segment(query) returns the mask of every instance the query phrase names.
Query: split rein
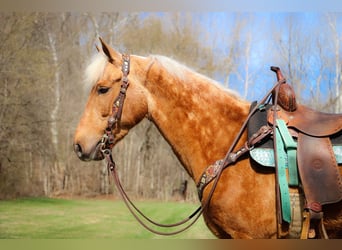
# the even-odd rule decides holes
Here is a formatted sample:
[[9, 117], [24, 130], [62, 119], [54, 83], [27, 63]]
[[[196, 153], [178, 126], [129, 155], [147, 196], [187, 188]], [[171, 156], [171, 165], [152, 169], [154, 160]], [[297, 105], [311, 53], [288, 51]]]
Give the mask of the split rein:
[[[155, 222], [149, 218], [140, 210], [136, 206], [130, 199], [122, 186], [116, 169], [116, 165], [112, 155], [112, 149], [114, 145], [114, 135], [120, 131], [120, 123], [124, 102], [129, 84], [128, 76], [130, 69], [130, 59], [129, 55], [122, 55], [123, 62], [122, 69], [123, 77], [120, 91], [112, 106], [112, 114], [108, 119], [108, 123], [100, 143], [100, 149], [106, 160], [108, 172], [111, 172], [113, 177], [114, 182], [125, 204], [129, 210], [139, 223], [146, 229], [153, 233], [166, 236], [174, 235], [182, 232], [191, 227], [208, 207], [221, 175], [224, 169], [238, 160], [243, 155], [251, 150], [255, 144], [259, 142], [267, 135], [272, 132], [272, 128], [263, 128], [259, 131], [241, 148], [234, 153], [233, 150], [243, 133], [251, 116], [266, 103], [274, 90], [282, 84], [285, 80], [278, 81], [277, 83], [254, 109], [250, 113], [246, 119], [223, 160], [220, 161], [220, 165], [216, 174], [214, 177], [207, 179], [206, 183], [204, 183], [200, 180], [198, 188], [200, 199], [202, 199], [202, 193], [204, 188], [213, 180], [215, 180], [205, 201], [188, 217], [176, 223], [170, 224], [163, 224]], [[183, 228], [170, 232], [157, 231], [145, 222], [161, 228], [174, 228], [183, 225]], [[203, 174], [201, 179], [203, 179]]]
[[[111, 172], [116, 186], [125, 204], [129, 210], [139, 223], [146, 229], [153, 233], [161, 235], [174, 235], [182, 232], [191, 227], [198, 219], [202, 213], [202, 208], [200, 207], [191, 215], [187, 218], [177, 223], [171, 224], [165, 224], [157, 223], [152, 220], [145, 215], [142, 211], [138, 209], [135, 205], [130, 199], [122, 186], [116, 169], [116, 165], [113, 159], [112, 154], [112, 149], [114, 145], [114, 135], [120, 131], [120, 124], [124, 101], [126, 96], [126, 92], [129, 85], [128, 76], [130, 69], [130, 57], [127, 55], [123, 55], [123, 60], [122, 71], [123, 75], [121, 88], [118, 96], [114, 101], [112, 108], [112, 115], [108, 119], [108, 123], [103, 136], [101, 140], [100, 144], [101, 151], [105, 158], [107, 162], [107, 166], [108, 172]], [[183, 225], [191, 220], [197, 213], [197, 215], [192, 222], [183, 228], [172, 232], [166, 232], [158, 231], [154, 229], [145, 223], [141, 218], [141, 217], [151, 224], [152, 224], [158, 227], [168, 228]]]

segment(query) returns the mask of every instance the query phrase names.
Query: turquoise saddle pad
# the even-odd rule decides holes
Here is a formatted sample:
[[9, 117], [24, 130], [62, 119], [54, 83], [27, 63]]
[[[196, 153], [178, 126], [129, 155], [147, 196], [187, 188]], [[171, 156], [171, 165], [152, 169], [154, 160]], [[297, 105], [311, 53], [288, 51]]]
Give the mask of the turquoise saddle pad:
[[[250, 151], [250, 155], [253, 160], [259, 164], [263, 166], [270, 167], [275, 167], [274, 152], [274, 150], [270, 148], [255, 148]], [[333, 149], [337, 163], [340, 165], [342, 164], [342, 145], [335, 145], [334, 144]]]

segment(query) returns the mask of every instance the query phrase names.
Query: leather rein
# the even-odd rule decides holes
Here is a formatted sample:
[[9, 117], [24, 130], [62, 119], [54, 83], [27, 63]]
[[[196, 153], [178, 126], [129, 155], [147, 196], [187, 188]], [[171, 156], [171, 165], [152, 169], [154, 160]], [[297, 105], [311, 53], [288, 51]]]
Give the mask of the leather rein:
[[[106, 160], [108, 172], [111, 172], [113, 177], [114, 182], [125, 204], [129, 210], [139, 223], [146, 229], [153, 233], [168, 236], [177, 234], [186, 230], [192, 226], [209, 206], [209, 204], [217, 185], [222, 172], [227, 167], [233, 164], [243, 155], [248, 152], [258, 143], [270, 133], [272, 133], [272, 127], [263, 127], [253, 135], [251, 139], [244, 144], [241, 148], [234, 152], [233, 151], [236, 145], [243, 133], [251, 116], [259, 109], [263, 107], [263, 106], [270, 97], [273, 91], [277, 89], [285, 81], [283, 80], [278, 81], [274, 86], [251, 112], [246, 119], [228, 151], [223, 159], [219, 161], [215, 176], [204, 176], [207, 174], [204, 172], [197, 186], [200, 198], [202, 201], [202, 206], [200, 206], [188, 217], [176, 223], [170, 224], [163, 224], [155, 222], [146, 216], [142, 211], [138, 209], [128, 196], [121, 184], [118, 174], [116, 170], [116, 165], [112, 155], [112, 149], [114, 145], [114, 135], [120, 131], [120, 124], [124, 102], [129, 84], [128, 75], [130, 71], [130, 56], [123, 54], [122, 56], [123, 62], [122, 69], [123, 77], [120, 91], [112, 106], [112, 114], [108, 119], [108, 123], [100, 142], [100, 149]], [[155, 226], [162, 228], [173, 228], [183, 225], [183, 227], [170, 232], [165, 232], [156, 230], [146, 223], [147, 222]], [[214, 181], [209, 193], [205, 201], [202, 200], [202, 195], [204, 188], [212, 181]]]
[[[192, 226], [199, 218], [203, 211], [202, 207], [200, 207], [192, 214], [187, 218], [177, 223], [169, 224], [163, 224], [155, 222], [149, 218], [140, 210], [136, 206], [130, 199], [122, 186], [116, 170], [116, 165], [114, 160], [112, 156], [112, 149], [114, 145], [115, 140], [114, 135], [120, 131], [120, 124], [124, 102], [129, 84], [128, 76], [130, 69], [130, 55], [122, 55], [123, 62], [122, 69], [123, 76], [120, 91], [117, 97], [114, 101], [112, 108], [112, 113], [108, 120], [107, 126], [102, 137], [100, 144], [101, 151], [105, 158], [107, 162], [107, 166], [108, 172], [111, 172], [113, 177], [114, 182], [124, 202], [129, 210], [139, 223], [145, 228], [151, 232], [156, 234], [163, 235], [174, 235], [184, 231]], [[166, 232], [158, 231], [154, 229], [142, 220], [144, 219], [151, 224], [158, 227], [167, 228], [176, 227], [184, 224], [188, 222], [193, 218], [195, 219], [190, 223], [182, 228], [172, 232]], [[195, 218], [194, 217], [197, 214]]]

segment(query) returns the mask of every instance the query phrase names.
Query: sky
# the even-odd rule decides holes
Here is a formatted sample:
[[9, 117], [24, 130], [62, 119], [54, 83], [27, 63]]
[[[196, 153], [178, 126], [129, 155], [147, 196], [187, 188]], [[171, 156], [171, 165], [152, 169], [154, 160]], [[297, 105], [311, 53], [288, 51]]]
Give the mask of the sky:
[[[286, 78], [298, 82], [303, 85], [301, 94], [304, 101], [310, 101], [312, 94], [311, 90], [315, 92], [317, 78], [320, 73], [320, 67], [324, 64], [325, 68], [319, 89], [322, 100], [331, 90], [335, 71], [334, 59], [335, 47], [333, 34], [330, 29], [327, 19], [329, 13], [319, 12], [199, 12], [191, 12], [194, 16], [194, 26], [200, 24], [200, 39], [202, 43], [210, 45], [217, 58], [227, 57], [230, 47], [230, 39], [236, 23], [240, 20], [247, 23], [242, 29], [238, 44], [241, 51], [235, 62], [239, 66], [236, 73], [231, 75], [230, 82], [236, 84], [228, 86], [244, 96], [243, 79], [246, 75], [245, 65], [249, 59], [249, 82], [250, 88], [246, 98], [251, 101], [261, 98], [264, 93], [276, 82], [275, 74], [269, 70], [270, 66], [280, 66]], [[342, 60], [342, 15], [336, 15], [336, 33], [341, 44], [339, 51], [340, 60]], [[243, 53], [247, 46], [248, 35], [251, 39], [248, 59]], [[214, 75], [215, 81], [224, 82], [225, 74]], [[288, 66], [288, 62], [283, 59], [291, 53], [290, 63], [296, 66], [291, 70]], [[319, 53], [323, 54], [326, 61], [322, 61]], [[165, 16], [159, 13], [160, 19], [165, 20]], [[290, 41], [294, 44], [287, 46]], [[186, 15], [190, 12], [182, 12]], [[291, 38], [289, 35], [291, 30]]]

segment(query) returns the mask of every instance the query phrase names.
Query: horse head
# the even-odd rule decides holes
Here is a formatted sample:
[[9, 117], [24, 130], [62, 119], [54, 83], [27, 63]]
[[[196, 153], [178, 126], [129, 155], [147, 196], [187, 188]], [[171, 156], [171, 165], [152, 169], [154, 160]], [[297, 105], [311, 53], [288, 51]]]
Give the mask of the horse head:
[[[93, 160], [102, 160], [104, 157], [101, 151], [101, 140], [108, 123], [109, 118], [113, 112], [113, 103], [115, 99], [119, 94], [123, 78], [122, 66], [123, 62], [122, 55], [116, 51], [100, 39], [102, 48], [98, 49], [98, 53], [86, 70], [87, 80], [92, 86], [84, 112], [77, 127], [74, 137], [74, 149], [78, 157], [82, 160], [88, 161]], [[114, 144], [124, 137], [132, 127], [138, 123], [146, 116], [148, 111], [147, 104], [146, 92], [142, 84], [146, 76], [145, 72], [141, 69], [142, 63], [145, 63], [144, 58], [135, 59], [130, 61], [130, 72], [128, 76], [129, 85], [122, 111], [119, 127], [112, 131], [114, 135]]]

